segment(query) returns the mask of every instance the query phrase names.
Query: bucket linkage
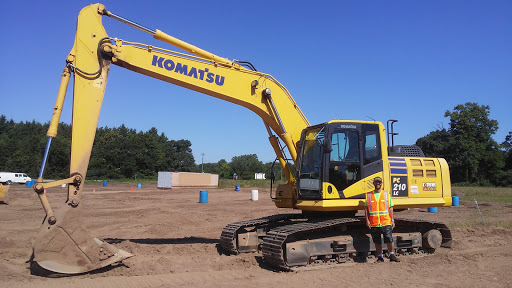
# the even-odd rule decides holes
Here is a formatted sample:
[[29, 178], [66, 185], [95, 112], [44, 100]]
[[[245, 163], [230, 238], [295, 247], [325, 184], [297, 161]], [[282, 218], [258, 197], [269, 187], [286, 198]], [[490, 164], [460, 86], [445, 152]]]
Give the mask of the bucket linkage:
[[[31, 264], [32, 272], [40, 273], [40, 267], [48, 271], [65, 274], [76, 274], [83, 273], [98, 269], [121, 261], [134, 255], [123, 250], [118, 249], [112, 245], [93, 237], [83, 223], [83, 214], [79, 191], [82, 177], [76, 174], [67, 179], [43, 184], [40, 178], [34, 188], [40, 199], [47, 214], [33, 243], [33, 253], [31, 259]], [[54, 213], [50, 206], [46, 196], [46, 188], [58, 186], [63, 183], [68, 184], [68, 199], [66, 205], [58, 210]]]

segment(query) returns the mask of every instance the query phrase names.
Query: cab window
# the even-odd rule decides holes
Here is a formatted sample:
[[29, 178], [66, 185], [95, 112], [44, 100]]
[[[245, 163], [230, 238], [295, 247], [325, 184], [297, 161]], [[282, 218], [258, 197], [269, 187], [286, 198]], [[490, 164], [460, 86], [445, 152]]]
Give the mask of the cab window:
[[364, 159], [363, 164], [366, 165], [382, 159], [380, 143], [379, 131], [377, 125], [365, 125], [363, 130], [365, 139], [364, 148]]
[[340, 192], [349, 187], [361, 179], [359, 139], [357, 131], [345, 130], [340, 130], [338, 131], [334, 131], [331, 136], [331, 146], [332, 150], [330, 154], [329, 173], [328, 181]]
[[330, 161], [359, 162], [359, 156], [358, 135], [356, 131], [335, 131], [332, 135], [331, 139], [332, 147], [332, 151], [330, 155]]
[[300, 178], [313, 179], [320, 179], [323, 150], [322, 147], [325, 137], [325, 133], [322, 129], [318, 128], [318, 129], [311, 130], [306, 133], [304, 141], [302, 144], [302, 160], [300, 174]]

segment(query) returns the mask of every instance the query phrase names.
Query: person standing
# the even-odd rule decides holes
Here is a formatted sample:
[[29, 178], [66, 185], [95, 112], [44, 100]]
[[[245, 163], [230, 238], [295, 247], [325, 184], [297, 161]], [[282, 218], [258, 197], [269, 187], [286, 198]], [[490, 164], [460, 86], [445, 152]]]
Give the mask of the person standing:
[[395, 226], [393, 214], [393, 207], [394, 205], [388, 192], [381, 189], [382, 187], [382, 178], [377, 177], [372, 181], [375, 189], [366, 194], [366, 210], [365, 208], [366, 224], [371, 231], [372, 239], [375, 245], [377, 254], [377, 262], [384, 262], [383, 256], [381, 235], [382, 235], [386, 244], [390, 255], [389, 258], [391, 262], [401, 262], [394, 252], [394, 244], [392, 234], [392, 230]]

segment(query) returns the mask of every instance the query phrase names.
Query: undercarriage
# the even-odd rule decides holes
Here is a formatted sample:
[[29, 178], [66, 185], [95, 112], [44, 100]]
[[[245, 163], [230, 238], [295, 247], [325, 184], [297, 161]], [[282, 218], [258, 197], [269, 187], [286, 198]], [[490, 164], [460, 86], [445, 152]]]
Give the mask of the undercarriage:
[[[281, 214], [252, 220], [230, 223], [223, 229], [220, 239], [220, 245], [225, 254], [234, 254], [261, 251], [265, 262], [281, 270], [288, 270], [298, 267], [313, 264], [323, 264], [344, 263], [348, 261], [364, 262], [369, 257], [374, 257], [376, 249], [365, 223], [364, 217], [314, 217], [310, 215], [298, 214]], [[393, 231], [393, 238], [396, 252], [401, 255], [424, 253], [432, 253], [440, 247], [451, 248], [452, 244], [451, 232], [445, 224], [438, 222], [395, 218], [396, 227]], [[386, 244], [382, 247], [386, 251]]]

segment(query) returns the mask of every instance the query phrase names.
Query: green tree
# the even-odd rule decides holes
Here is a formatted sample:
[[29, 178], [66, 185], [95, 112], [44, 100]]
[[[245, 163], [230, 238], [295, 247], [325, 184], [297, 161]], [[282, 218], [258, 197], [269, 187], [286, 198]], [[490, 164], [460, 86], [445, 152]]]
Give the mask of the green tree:
[[[71, 125], [60, 123], [58, 127], [58, 134], [56, 138], [52, 139], [52, 142], [47, 167], [45, 171], [46, 178], [64, 178], [69, 177], [70, 158], [71, 148], [70, 150], [71, 138]], [[36, 159], [36, 161], [32, 163], [33, 167], [39, 167], [42, 161], [46, 139], [45, 134], [50, 124], [46, 124], [43, 130], [33, 135], [34, 139], [34, 142], [37, 142], [35, 149], [41, 152]], [[41, 140], [36, 141], [37, 137]], [[39, 173], [36, 173], [37, 176]]]
[[231, 179], [234, 172], [230, 165], [223, 159], [222, 158], [220, 162], [219, 160], [220, 168], [219, 173], [219, 177], [226, 179]]
[[[166, 170], [171, 171], [190, 171], [195, 166], [190, 141], [186, 140], [169, 140], [163, 133], [159, 135], [157, 128], [152, 128], [146, 132], [139, 132], [122, 125], [117, 128], [98, 128], [95, 137], [87, 174], [88, 178], [99, 179], [109, 179], [143, 177], [155, 177], [158, 171]], [[4, 115], [0, 115], [0, 167], [0, 171], [24, 172], [33, 178], [38, 176], [47, 139], [45, 135], [50, 123], [42, 124], [34, 122], [16, 123], [12, 120], [8, 120]], [[58, 136], [52, 140], [49, 157], [43, 177], [52, 179], [69, 177], [71, 135], [72, 127], [67, 124], [59, 123]]]
[[37, 177], [46, 141], [44, 137], [45, 129], [43, 125], [34, 121], [30, 122], [25, 122], [15, 123], [12, 119], [8, 121], [3, 114], [0, 118], [0, 171], [21, 172], [27, 173], [31, 177]]
[[499, 170], [503, 167], [503, 160], [500, 153], [498, 144], [493, 140], [492, 136], [498, 129], [498, 122], [489, 118], [490, 108], [486, 105], [479, 106], [477, 103], [468, 103], [461, 105], [457, 105], [453, 112], [447, 111], [444, 116], [450, 118], [451, 146], [453, 150], [451, 160], [451, 164], [455, 168], [452, 174], [456, 182], [484, 183], [487, 181], [496, 182], [495, 176]]
[[256, 154], [251, 154], [249, 155], [245, 155], [237, 156], [233, 157], [230, 165], [233, 170], [233, 172], [238, 174], [241, 178], [245, 180], [254, 179], [254, 173], [261, 173], [263, 170], [263, 164], [258, 158]]
[[434, 157], [442, 157], [446, 159], [450, 166], [451, 180], [456, 183], [461, 182], [484, 184], [498, 184], [498, 179], [499, 171], [504, 167], [504, 162], [503, 155], [499, 149], [500, 147], [492, 137], [496, 132], [498, 128], [498, 122], [489, 118], [490, 109], [489, 106], [469, 102], [462, 105], [455, 106], [453, 111], [446, 111], [445, 116], [450, 118], [450, 128], [447, 130], [443, 129], [434, 131], [423, 137], [417, 140], [416, 144], [421, 147], [427, 156]]
[[450, 132], [443, 128], [440, 130], [432, 131], [427, 135], [417, 140], [416, 145], [422, 148], [423, 152], [430, 157], [444, 158], [448, 158], [451, 153], [450, 146], [449, 147], [450, 139]]
[[509, 132], [509, 133], [506, 137], [504, 142], [500, 145], [503, 150], [503, 154], [505, 159], [505, 165], [504, 170], [499, 172], [497, 176], [498, 180], [498, 185], [503, 186], [512, 186], [512, 132]]
[[512, 130], [506, 137], [504, 142], [501, 145], [502, 148], [505, 152], [505, 169], [510, 170], [508, 169], [512, 169]]
[[197, 172], [199, 173], [201, 172], [215, 174], [219, 174], [219, 177], [224, 178], [229, 178], [229, 176], [227, 177], [221, 176], [221, 170], [224, 164], [229, 166], [225, 159], [221, 159], [216, 163], [203, 163], [197, 164], [193, 171], [193, 172]]

